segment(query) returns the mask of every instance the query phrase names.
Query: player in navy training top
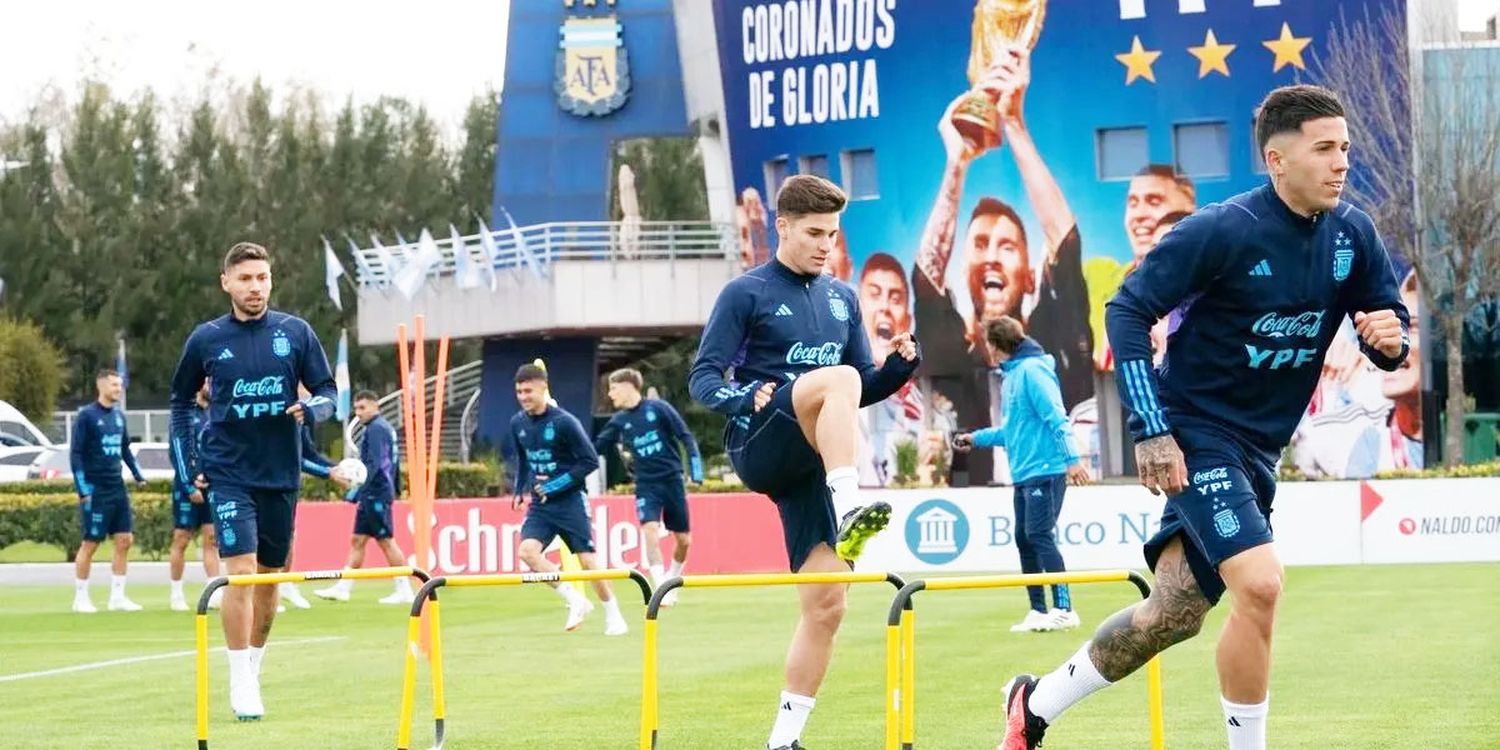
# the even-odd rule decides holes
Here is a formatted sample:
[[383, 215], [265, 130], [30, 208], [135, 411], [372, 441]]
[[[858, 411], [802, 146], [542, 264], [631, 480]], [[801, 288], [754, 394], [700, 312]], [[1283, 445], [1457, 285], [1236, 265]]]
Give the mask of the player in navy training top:
[[[357, 569], [363, 566], [367, 544], [373, 540], [384, 555], [388, 567], [400, 567], [406, 564], [404, 554], [394, 539], [395, 528], [392, 507], [399, 492], [400, 466], [398, 437], [394, 428], [380, 413], [377, 394], [367, 389], [354, 394], [353, 409], [356, 417], [363, 426], [358, 445], [358, 455], [366, 473], [365, 482], [353, 488], [347, 499], [357, 506], [345, 569]], [[411, 604], [414, 598], [408, 577], [393, 578], [394, 591], [378, 601], [383, 604]], [[313, 592], [320, 598], [348, 602], [354, 581], [344, 577], [327, 588]], [[349, 479], [334, 471], [333, 480], [342, 486], [350, 486]]]
[[[1315, 86], [1288, 86], [1271, 91], [1258, 112], [1255, 132], [1270, 175], [1269, 184], [1203, 209], [1175, 225], [1107, 306], [1107, 331], [1116, 356], [1120, 397], [1128, 406], [1141, 482], [1154, 493], [1168, 495], [1160, 530], [1144, 550], [1157, 578], [1150, 599], [1111, 616], [1066, 664], [1040, 680], [1021, 674], [1006, 687], [1007, 725], [1001, 750], [1037, 748], [1049, 723], [1080, 699], [1127, 676], [1159, 652], [1197, 633], [1206, 614], [1227, 588], [1234, 602], [1219, 640], [1217, 662], [1230, 750], [1264, 750], [1272, 630], [1283, 570], [1274, 550], [1269, 519], [1275, 488], [1275, 465], [1313, 394], [1325, 354], [1343, 316], [1351, 317], [1369, 361], [1386, 371], [1398, 368], [1409, 352], [1408, 321], [1389, 257], [1368, 215], [1339, 199], [1349, 168], [1349, 136], [1342, 105], [1332, 92]], [[1185, 307], [1159, 370], [1151, 367], [1150, 327], [1179, 305]]]
[[[226, 253], [220, 285], [231, 297], [231, 313], [199, 325], [188, 338], [171, 384], [172, 438], [179, 481], [190, 481], [205, 492], [214, 517], [221, 555], [230, 575], [283, 571], [290, 552], [294, 514], [302, 470], [300, 424], [306, 420], [320, 421], [332, 417], [336, 387], [323, 348], [311, 327], [300, 318], [268, 308], [272, 286], [270, 256], [264, 247], [251, 243], [237, 243]], [[231, 587], [223, 599], [222, 616], [230, 668], [230, 704], [240, 720], [257, 720], [265, 713], [259, 690], [260, 659], [277, 610], [277, 586]], [[197, 391], [211, 377], [207, 426], [196, 441], [190, 427]], [[297, 385], [304, 383], [312, 395], [299, 400]]]
[[[183, 589], [183, 577], [185, 570], [185, 550], [195, 535], [199, 535], [203, 569], [209, 581], [219, 575], [220, 562], [214, 530], [212, 514], [203, 492], [194, 486], [190, 478], [175, 476], [172, 485], [172, 502], [173, 532], [169, 554], [170, 593], [169, 604], [173, 611], [190, 611]], [[195, 396], [195, 407], [189, 411], [191, 435], [196, 439], [207, 421], [208, 383]], [[169, 442], [169, 457], [175, 467], [178, 460], [176, 449]], [[217, 589], [213, 596], [213, 607], [222, 601], [223, 589]]]
[[128, 552], [133, 542], [133, 513], [122, 475], [122, 461], [142, 487], [144, 480], [129, 445], [130, 441], [124, 416], [116, 406], [123, 392], [121, 376], [113, 370], [102, 370], [96, 374], [97, 400], [81, 408], [75, 419], [70, 442], [70, 462], [79, 503], [83, 540], [75, 558], [75, 597], [72, 608], [74, 612], [93, 613], [96, 609], [89, 599], [88, 583], [93, 555], [102, 540], [111, 536], [113, 545], [111, 592], [107, 608], [116, 611], [138, 611], [142, 608], [125, 596]]
[[[553, 540], [560, 537], [585, 570], [598, 569], [585, 484], [586, 477], [598, 468], [598, 456], [578, 420], [549, 399], [547, 372], [540, 362], [520, 366], [515, 377], [516, 396], [521, 408], [510, 421], [510, 432], [515, 454], [507, 464], [515, 467], [513, 481], [513, 508], [526, 508], [518, 556], [534, 571], [551, 572], [560, 569], [542, 554]], [[549, 583], [568, 605], [569, 612], [564, 631], [576, 630], [594, 606], [569, 583]], [[606, 610], [605, 635], [623, 635], [629, 630], [607, 581], [593, 581], [593, 588]]]
[[[904, 332], [890, 339], [891, 353], [880, 368], [874, 365], [855, 290], [824, 271], [840, 230], [840, 215], [848, 199], [838, 187], [820, 177], [800, 175], [789, 178], [777, 195], [778, 248], [774, 259], [729, 282], [719, 295], [702, 336], [699, 352], [689, 378], [692, 397], [730, 418], [724, 435], [731, 462], [747, 488], [770, 495], [781, 516], [790, 569], [797, 572], [847, 572], [867, 542], [889, 522], [890, 506], [882, 502], [859, 508], [856, 463], [859, 408], [884, 401], [908, 381], [921, 360], [910, 333]], [[795, 749], [832, 655], [832, 644], [845, 608], [846, 585], [823, 584], [800, 587], [801, 617], [786, 666], [786, 684], [768, 743], [772, 750]], [[835, 506], [849, 508], [841, 523], [835, 519]]]
[[[696, 440], [678, 412], [668, 402], [642, 397], [644, 381], [640, 371], [626, 368], [612, 372], [608, 378], [608, 395], [617, 411], [600, 431], [595, 442], [596, 451], [601, 454], [622, 444], [633, 459], [637, 513], [649, 570], [656, 585], [682, 574], [691, 542], [688, 507], [683, 477], [682, 450], [688, 454], [688, 476], [693, 483], [703, 482], [703, 463]], [[671, 569], [664, 569], [659, 541], [662, 523], [674, 536], [675, 544]], [[679, 589], [673, 589], [663, 598], [662, 606], [674, 606]]]

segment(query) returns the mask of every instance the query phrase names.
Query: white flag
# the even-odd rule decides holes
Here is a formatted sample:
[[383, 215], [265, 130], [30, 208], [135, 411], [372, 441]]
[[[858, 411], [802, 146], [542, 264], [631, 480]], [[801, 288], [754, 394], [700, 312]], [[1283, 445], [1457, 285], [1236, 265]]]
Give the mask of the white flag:
[[539, 278], [545, 278], [546, 274], [534, 255], [530, 251], [521, 230], [515, 223], [513, 218], [503, 206], [501, 210], [508, 224], [516, 252], [524, 261], [529, 269]]
[[454, 261], [456, 281], [459, 288], [466, 289], [480, 286], [481, 280], [478, 271], [470, 257], [469, 250], [456, 228], [450, 223], [450, 233], [452, 249], [454, 254]]
[[423, 228], [415, 253], [410, 256], [407, 262], [396, 275], [395, 284], [399, 291], [409, 299], [413, 298], [420, 289], [432, 268], [441, 262], [442, 254], [428, 230]]
[[385, 278], [389, 284], [393, 282], [402, 264], [398, 263], [391, 253], [372, 232], [371, 236], [372, 248], [382, 264]]
[[351, 389], [348, 364], [347, 331], [341, 330], [337, 351], [334, 377], [338, 396], [336, 406], [336, 417], [342, 423], [347, 421], [351, 410]]
[[337, 308], [342, 311], [341, 293], [339, 287], [339, 277], [347, 275], [326, 237], [322, 240], [325, 251], [325, 285], [330, 298]]

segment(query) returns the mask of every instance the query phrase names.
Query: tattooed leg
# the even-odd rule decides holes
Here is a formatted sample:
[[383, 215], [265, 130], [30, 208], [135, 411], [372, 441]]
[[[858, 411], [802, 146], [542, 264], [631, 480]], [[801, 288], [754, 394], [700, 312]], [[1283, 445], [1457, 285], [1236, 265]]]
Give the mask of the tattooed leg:
[[1096, 630], [1089, 653], [1090, 658], [1103, 677], [1112, 683], [1126, 677], [1162, 651], [1197, 634], [1211, 605], [1199, 590], [1186, 560], [1181, 538], [1171, 541], [1162, 553], [1155, 570], [1155, 585], [1149, 598], [1110, 617]]

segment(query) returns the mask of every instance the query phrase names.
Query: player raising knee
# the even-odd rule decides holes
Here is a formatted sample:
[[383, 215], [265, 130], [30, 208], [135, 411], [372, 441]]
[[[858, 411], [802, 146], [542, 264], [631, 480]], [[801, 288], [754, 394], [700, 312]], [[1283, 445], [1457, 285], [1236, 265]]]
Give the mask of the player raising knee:
[[[1345, 315], [1353, 319], [1365, 356], [1383, 370], [1395, 370], [1408, 355], [1408, 318], [1389, 259], [1370, 217], [1339, 198], [1349, 167], [1349, 136], [1342, 105], [1332, 92], [1315, 86], [1288, 86], [1271, 91], [1258, 110], [1255, 133], [1270, 175], [1270, 183], [1203, 209], [1175, 225], [1124, 284], [1105, 309], [1108, 335], [1116, 356], [1120, 396], [1128, 408], [1142, 485], [1167, 497], [1159, 531], [1144, 548], [1156, 582], [1148, 599], [1115, 614], [1063, 666], [1039, 679], [1019, 674], [1005, 690], [1006, 730], [999, 750], [1029, 750], [1040, 746], [1046, 729], [1069, 707], [1137, 670], [1158, 653], [1197, 634], [1206, 615], [1227, 590], [1233, 603], [1218, 642], [1217, 665], [1229, 750], [1265, 750], [1272, 632], [1283, 580], [1268, 521], [1276, 488], [1275, 467], [1318, 383], [1325, 354]], [[1178, 305], [1185, 305], [1181, 326], [1169, 337], [1163, 369], [1153, 370], [1149, 329]]]
[[[620, 369], [610, 374], [608, 396], [618, 411], [601, 430], [595, 442], [596, 451], [602, 454], [623, 440], [634, 459], [636, 505], [648, 566], [655, 586], [682, 574], [691, 542], [688, 511], [680, 449], [689, 455], [689, 477], [694, 484], [703, 482], [703, 466], [697, 443], [678, 412], [668, 402], [642, 397], [642, 373], [633, 369]], [[660, 543], [662, 522], [673, 535], [675, 544], [671, 568], [664, 571]], [[662, 601], [663, 606], [674, 606], [678, 589], [673, 589]]]
[[[549, 400], [547, 373], [539, 363], [520, 366], [515, 377], [516, 395], [522, 410], [513, 416], [510, 427], [515, 447], [514, 508], [527, 508], [518, 556], [534, 571], [553, 572], [559, 568], [544, 556], [544, 551], [558, 536], [578, 558], [583, 569], [598, 569], [589, 519], [589, 510], [584, 483], [587, 476], [598, 468], [598, 457], [577, 419]], [[564, 630], [576, 630], [594, 606], [568, 582], [548, 582], [568, 605], [569, 613]], [[594, 590], [606, 609], [605, 635], [623, 635], [629, 630], [607, 581], [593, 581]]]
[[[730, 282], [721, 292], [710, 315], [690, 377], [692, 396], [729, 419], [724, 440], [733, 466], [746, 487], [771, 496], [781, 516], [790, 569], [799, 573], [848, 571], [866, 543], [889, 522], [890, 506], [884, 502], [859, 507], [855, 459], [859, 408], [883, 401], [908, 381], [921, 360], [910, 333], [902, 332], [890, 341], [892, 352], [878, 369], [873, 363], [854, 290], [823, 272], [840, 232], [840, 215], [848, 200], [842, 190], [827, 180], [809, 174], [788, 178], [777, 196], [778, 249], [773, 259]], [[767, 746], [773, 750], [799, 750], [801, 734], [830, 661], [834, 638], [846, 606], [846, 584], [799, 586], [801, 617], [786, 662], [785, 686]], [[840, 521], [835, 518], [835, 505], [851, 508]]]

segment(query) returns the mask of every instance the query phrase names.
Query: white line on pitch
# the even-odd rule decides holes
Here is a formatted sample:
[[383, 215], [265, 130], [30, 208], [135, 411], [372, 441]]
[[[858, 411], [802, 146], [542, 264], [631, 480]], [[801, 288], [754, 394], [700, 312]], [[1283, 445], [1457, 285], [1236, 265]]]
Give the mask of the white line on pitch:
[[[91, 670], [195, 655], [197, 650], [189, 650], [89, 663], [42, 671], [0, 675], [0, 683], [16, 681], [32, 678], [45, 677]], [[276, 645], [281, 646], [327, 642], [347, 639], [345, 636], [329, 636], [286, 641], [275, 641]], [[223, 652], [225, 647], [211, 648], [211, 652]]]

